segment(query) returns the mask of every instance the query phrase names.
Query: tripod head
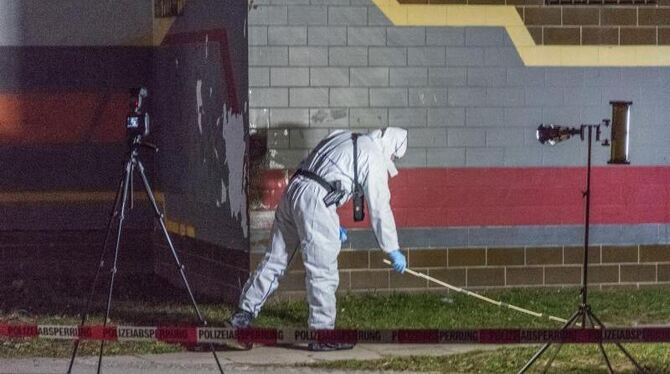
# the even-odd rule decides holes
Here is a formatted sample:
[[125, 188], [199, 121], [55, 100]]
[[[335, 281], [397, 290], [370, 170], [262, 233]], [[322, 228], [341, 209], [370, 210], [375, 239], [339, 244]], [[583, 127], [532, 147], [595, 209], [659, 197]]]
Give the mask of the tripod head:
[[127, 136], [131, 144], [135, 142], [135, 138], [148, 136], [150, 132], [150, 123], [149, 114], [146, 108], [146, 104], [148, 96], [148, 90], [144, 87], [130, 89], [129, 112], [126, 119], [126, 124]]
[[579, 135], [581, 140], [585, 141], [585, 134], [589, 133], [589, 141], [591, 140], [590, 133], [595, 129], [595, 138], [596, 142], [600, 142], [601, 134], [601, 126], [611, 128], [611, 141], [605, 138], [601, 143], [602, 146], [611, 147], [611, 155], [608, 164], [630, 164], [628, 156], [629, 148], [629, 139], [630, 107], [633, 103], [629, 101], [611, 101], [612, 113], [611, 119], [603, 119], [601, 123], [597, 124], [583, 124], [577, 127], [571, 127], [559, 126], [552, 124], [547, 125], [541, 124], [536, 131], [536, 138], [540, 143], [545, 144], [554, 145], [570, 138], [574, 135]]
[[[579, 135], [581, 142], [585, 140], [586, 129], [592, 128], [596, 130], [596, 141], [600, 141], [601, 133], [601, 126], [609, 127], [610, 123], [610, 119], [603, 119], [600, 124], [582, 124], [577, 127], [571, 127], [559, 126], [552, 124], [547, 125], [541, 124], [536, 131], [536, 137], [541, 144], [545, 144], [554, 145], [570, 138], [574, 135]], [[610, 144], [606, 138], [602, 143], [603, 146], [609, 146]]]
[[133, 152], [138, 151], [140, 147], [145, 147], [151, 149], [158, 153], [158, 147], [151, 143], [142, 140], [150, 134], [150, 118], [147, 110], [148, 94], [148, 89], [144, 87], [130, 89], [129, 110], [126, 120], [126, 128], [128, 143]]

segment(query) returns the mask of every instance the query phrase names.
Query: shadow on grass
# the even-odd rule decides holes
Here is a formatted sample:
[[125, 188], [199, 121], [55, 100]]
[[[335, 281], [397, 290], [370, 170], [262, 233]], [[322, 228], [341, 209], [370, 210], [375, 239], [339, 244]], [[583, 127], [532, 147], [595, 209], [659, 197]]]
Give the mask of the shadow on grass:
[[[131, 275], [117, 278], [115, 282], [110, 316], [113, 320], [136, 325], [200, 325], [186, 290], [174, 286], [158, 277], [150, 275]], [[57, 316], [61, 318], [77, 320], [86, 307], [91, 291], [92, 279], [79, 279], [65, 278], [57, 280], [34, 278], [22, 278], [0, 285], [0, 318], [6, 319], [12, 315], [25, 322], [38, 317]], [[89, 308], [89, 315], [93, 316], [91, 322], [102, 321], [102, 317], [105, 313], [110, 280], [105, 276], [103, 280], [99, 279]], [[208, 299], [196, 294], [196, 300], [205, 317], [211, 325], [222, 325], [231, 309], [223, 305], [215, 305]]]

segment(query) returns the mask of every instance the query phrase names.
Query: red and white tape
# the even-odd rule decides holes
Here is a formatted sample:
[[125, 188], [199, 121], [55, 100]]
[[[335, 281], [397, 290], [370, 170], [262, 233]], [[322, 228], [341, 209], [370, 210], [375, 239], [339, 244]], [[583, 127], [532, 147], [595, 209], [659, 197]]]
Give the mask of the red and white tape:
[[626, 342], [635, 343], [670, 342], [670, 327], [583, 329], [579, 328], [563, 330], [525, 329], [483, 329], [461, 330], [349, 330], [270, 329], [254, 328], [237, 330], [228, 328], [198, 327], [89, 326], [81, 327], [70, 325], [0, 325], [0, 338], [38, 338], [68, 340], [80, 339], [85, 340], [130, 341], [158, 341], [193, 344], [204, 343], [223, 344], [232, 342], [255, 343], [268, 345], [319, 342], [361, 343], [378, 344], [501, 344], [556, 343], [589, 343]]

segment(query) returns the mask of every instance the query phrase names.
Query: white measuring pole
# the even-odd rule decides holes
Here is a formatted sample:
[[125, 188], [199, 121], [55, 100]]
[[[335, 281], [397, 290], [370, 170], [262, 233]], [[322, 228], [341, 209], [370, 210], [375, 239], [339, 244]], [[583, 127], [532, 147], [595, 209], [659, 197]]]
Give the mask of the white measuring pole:
[[[561, 318], [541, 313], [536, 312], [513, 305], [492, 299], [481, 295], [447, 283], [434, 278], [422, 273], [414, 271], [408, 268], [406, 268], [404, 272], [427, 280], [440, 285], [451, 290], [471, 296], [486, 302], [488, 302], [498, 306], [507, 308], [539, 318], [547, 318], [547, 319], [563, 323], [567, 323], [566, 319]], [[384, 259], [383, 262], [388, 265], [393, 265], [390, 261]]]

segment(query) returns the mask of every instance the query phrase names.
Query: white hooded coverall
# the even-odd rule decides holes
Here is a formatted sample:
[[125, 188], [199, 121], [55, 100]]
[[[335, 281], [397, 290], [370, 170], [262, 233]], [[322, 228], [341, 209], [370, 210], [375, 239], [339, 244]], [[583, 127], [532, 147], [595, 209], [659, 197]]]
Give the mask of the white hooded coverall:
[[[301, 248], [306, 275], [305, 279], [309, 311], [308, 327], [314, 329], [334, 329], [336, 314], [336, 299], [335, 294], [339, 281], [337, 259], [341, 246], [339, 234], [340, 225], [335, 204], [327, 208], [322, 199], [329, 192], [317, 182], [300, 175], [291, 180], [277, 208], [271, 234], [271, 242], [264, 258], [244, 287], [239, 304], [240, 309], [251, 313], [256, 317], [265, 301], [275, 290], [297, 248]], [[398, 174], [392, 161], [403, 156], [407, 147], [407, 131], [399, 128], [386, 128], [358, 137], [358, 183], [362, 186], [368, 207], [371, 225], [381, 249], [387, 253], [399, 249], [395, 221], [391, 210], [388, 176]], [[352, 132], [338, 129], [323, 140], [300, 165], [300, 168], [317, 174], [329, 182], [340, 181], [345, 195], [336, 205], [341, 206], [351, 198], [354, 184], [354, 166]]]

